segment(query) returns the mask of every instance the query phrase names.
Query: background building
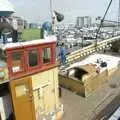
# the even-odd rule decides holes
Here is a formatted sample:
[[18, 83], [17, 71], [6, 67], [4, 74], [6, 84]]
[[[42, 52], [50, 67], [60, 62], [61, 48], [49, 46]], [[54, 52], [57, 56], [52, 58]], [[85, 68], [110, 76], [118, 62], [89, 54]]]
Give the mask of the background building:
[[92, 21], [90, 16], [85, 16], [84, 19], [84, 26], [88, 26], [87, 27], [91, 25], [91, 21]]
[[35, 23], [29, 23], [29, 28], [34, 29], [40, 29], [41, 28], [41, 24]]
[[77, 17], [76, 24], [77, 27], [83, 27], [84, 25], [84, 17]]
[[91, 25], [91, 21], [92, 21], [90, 16], [83, 16], [81, 17], [77, 17], [76, 24], [77, 27], [81, 27], [81, 28], [85, 26], [86, 27], [90, 26]]

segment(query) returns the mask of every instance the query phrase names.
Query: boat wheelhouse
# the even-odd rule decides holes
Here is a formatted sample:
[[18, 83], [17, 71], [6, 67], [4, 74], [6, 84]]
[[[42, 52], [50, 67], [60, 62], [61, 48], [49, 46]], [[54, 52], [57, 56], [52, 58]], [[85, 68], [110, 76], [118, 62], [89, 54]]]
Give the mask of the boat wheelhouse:
[[[9, 95], [10, 100], [8, 102], [11, 106], [10, 113], [9, 111], [9, 116], [14, 115], [16, 120], [36, 120], [49, 119], [49, 120], [54, 118], [56, 120], [62, 116], [62, 110], [63, 108], [59, 100], [59, 96], [58, 77], [58, 68], [57, 70], [58, 65], [56, 61], [56, 38], [52, 36], [50, 37], [45, 39], [29, 41], [27, 42], [23, 42], [4, 44], [0, 44], [0, 84], [5, 86], [8, 90], [6, 94], [3, 96]], [[1, 92], [5, 90], [3, 86], [3, 88]], [[0, 116], [5, 117], [8, 117], [6, 116], [2, 115]], [[0, 119], [4, 120], [4, 118]], [[1, 96], [2, 98], [2, 93]]]

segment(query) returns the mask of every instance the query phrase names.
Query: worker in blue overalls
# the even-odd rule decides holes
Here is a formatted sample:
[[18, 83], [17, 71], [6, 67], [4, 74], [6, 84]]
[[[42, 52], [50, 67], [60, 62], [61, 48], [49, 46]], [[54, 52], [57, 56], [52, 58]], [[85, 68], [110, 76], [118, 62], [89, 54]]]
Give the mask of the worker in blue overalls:
[[60, 61], [62, 65], [65, 65], [66, 63], [66, 48], [64, 47], [64, 43], [62, 43], [62, 47], [61, 45], [59, 55], [60, 57]]

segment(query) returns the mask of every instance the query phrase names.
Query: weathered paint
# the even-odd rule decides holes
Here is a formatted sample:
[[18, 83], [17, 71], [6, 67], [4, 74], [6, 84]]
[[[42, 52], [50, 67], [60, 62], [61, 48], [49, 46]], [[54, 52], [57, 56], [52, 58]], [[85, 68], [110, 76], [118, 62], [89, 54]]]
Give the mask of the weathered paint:
[[32, 76], [32, 80], [33, 92], [34, 100], [35, 108], [36, 120], [40, 120], [38, 119], [42, 116], [49, 115], [51, 111], [52, 112], [56, 112], [56, 108], [57, 110], [59, 106], [60, 105], [58, 91], [58, 79], [57, 74], [58, 76], [58, 72], [57, 68], [56, 68], [40, 73], [37, 74]]
[[[50, 114], [53, 113], [57, 118], [57, 113], [59, 117], [60, 107], [61, 105], [59, 100], [58, 81], [58, 67], [51, 69], [43, 72], [31, 75], [28, 77], [18, 78], [20, 79], [10, 81], [10, 83], [12, 95], [14, 107], [15, 112], [16, 120], [37, 120], [41, 119], [44, 117], [46, 117], [50, 119]], [[24, 116], [24, 114], [26, 111], [26, 116]], [[26, 92], [25, 90], [26, 88]]]
[[10, 81], [10, 85], [12, 96], [13, 103], [15, 114], [15, 116], [16, 120], [35, 120], [34, 114], [35, 116], [34, 109], [34, 105], [32, 97], [32, 81], [30, 76], [28, 77], [21, 78], [13, 81]]

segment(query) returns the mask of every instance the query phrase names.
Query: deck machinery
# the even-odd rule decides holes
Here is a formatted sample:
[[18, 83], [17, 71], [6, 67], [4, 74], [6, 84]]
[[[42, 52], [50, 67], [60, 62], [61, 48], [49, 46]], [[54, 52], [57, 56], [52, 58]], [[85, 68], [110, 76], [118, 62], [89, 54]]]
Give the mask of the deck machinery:
[[[15, 120], [61, 120], [62, 115], [63, 107], [59, 100], [58, 73], [57, 65], [56, 60], [56, 38], [52, 36], [47, 39], [42, 40], [36, 40], [29, 42], [23, 42], [4, 44], [0, 44], [0, 86], [5, 86], [0, 89], [0, 94], [1, 98], [4, 96], [9, 96], [9, 100], [4, 104], [9, 105], [10, 111], [6, 110], [8, 115], [4, 114], [2, 114], [2, 108], [0, 108], [0, 114], [1, 118], [0, 119], [5, 120], [4, 118], [9, 119], [7, 118], [15, 116]], [[4, 113], [6, 112], [4, 109], [3, 111]], [[6, 91], [4, 94], [2, 92]]]

